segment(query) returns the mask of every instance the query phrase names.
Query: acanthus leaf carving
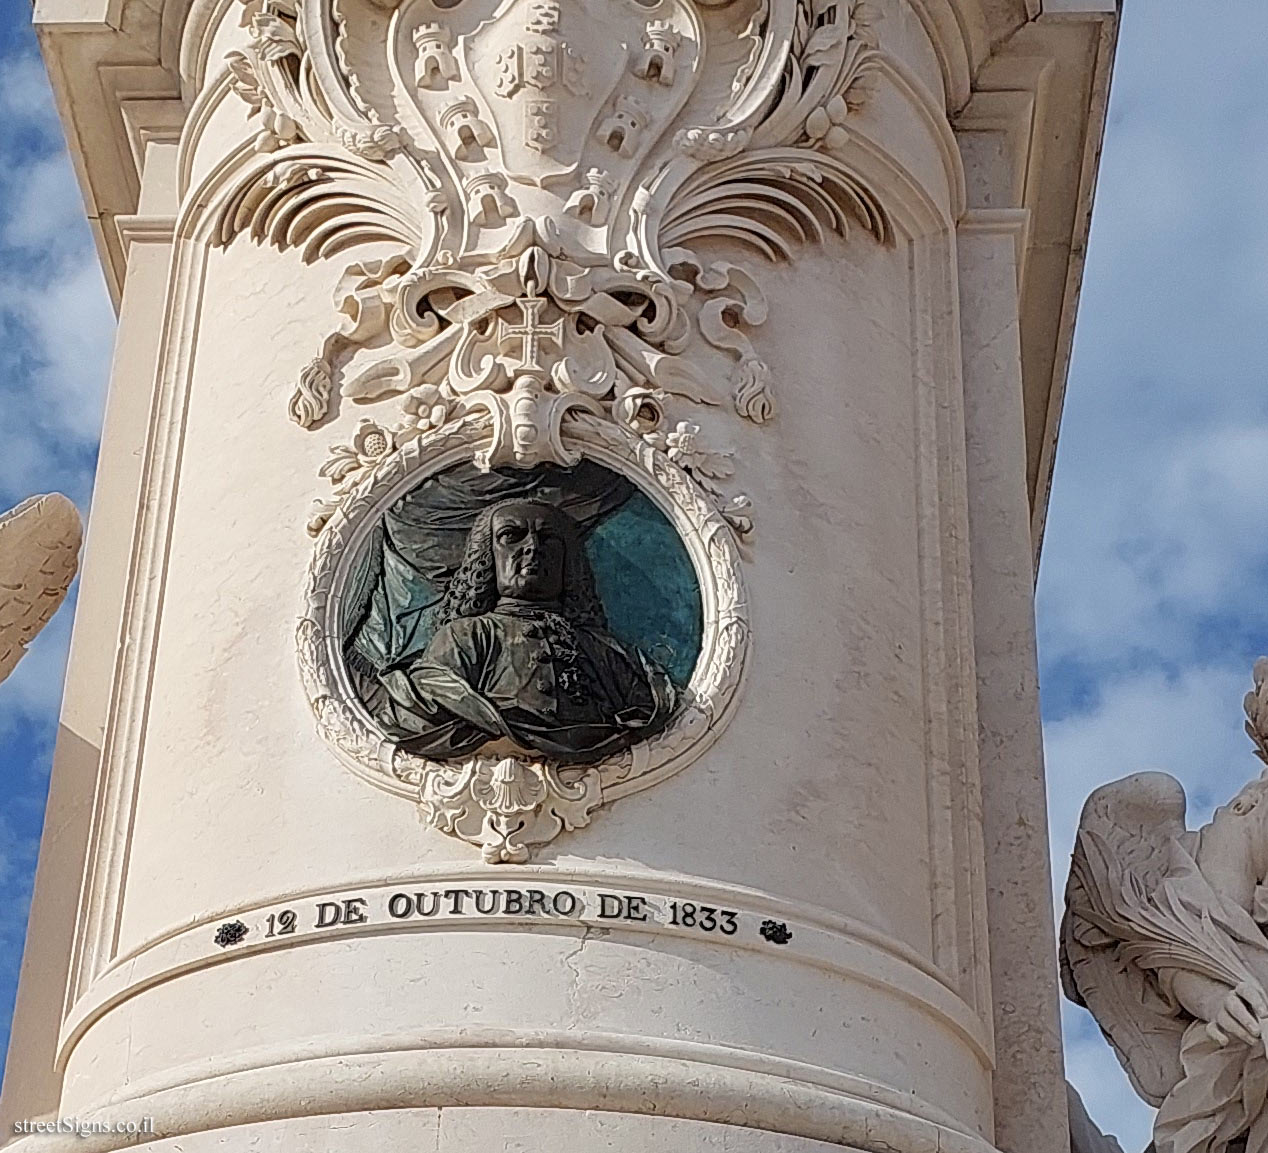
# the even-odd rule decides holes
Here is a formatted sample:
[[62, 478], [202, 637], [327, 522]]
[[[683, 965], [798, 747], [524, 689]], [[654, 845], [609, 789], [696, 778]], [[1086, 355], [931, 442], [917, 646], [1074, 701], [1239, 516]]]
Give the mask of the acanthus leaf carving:
[[[676, 396], [695, 403], [717, 404], [704, 379], [692, 373], [682, 359], [657, 347], [671, 344], [682, 327], [674, 294], [653, 290], [659, 282], [597, 266], [588, 269], [550, 253], [531, 229], [520, 247], [478, 275], [451, 268], [420, 277], [407, 269], [403, 259], [361, 263], [350, 269], [340, 284], [346, 321], [337, 339], [365, 346], [372, 336], [387, 338], [388, 352], [343, 379], [342, 394], [359, 403], [404, 394], [403, 419], [390, 433], [398, 438], [407, 432], [409, 413], [426, 412], [426, 429], [438, 427], [455, 412], [480, 410], [489, 414], [489, 443], [473, 456], [481, 468], [576, 463], [576, 453], [563, 444], [564, 421], [579, 411], [611, 420], [680, 456], [682, 465], [720, 509], [733, 503], [720, 487], [733, 473], [722, 454], [703, 451], [699, 426], [685, 422], [659, 440], [667, 399]], [[308, 368], [303, 399], [326, 382], [330, 348]], [[752, 529], [747, 501], [739, 497], [743, 516], [735, 522]]]
[[530, 858], [532, 847], [549, 842], [562, 831], [584, 827], [603, 801], [601, 775], [596, 768], [567, 768], [522, 758], [477, 756], [457, 765], [438, 766], [423, 777], [420, 790], [420, 808], [429, 826], [479, 846], [487, 863], [523, 863]]
[[[734, 357], [730, 395], [737, 414], [759, 425], [776, 415], [772, 375], [749, 334], [765, 320], [766, 307], [754, 274], [734, 265], [705, 266], [693, 253], [705, 239], [736, 241], [770, 260], [785, 259], [797, 245], [821, 243], [828, 231], [847, 235], [852, 217], [881, 243], [893, 236], [887, 212], [842, 155], [849, 145], [848, 119], [864, 105], [881, 57], [867, 3], [769, 0], [743, 30], [752, 48], [732, 66], [731, 95], [712, 122], [675, 129], [673, 150], [635, 185], [637, 162], [666, 131], [701, 77], [702, 14], [728, 5], [671, 0], [664, 14], [632, 25], [626, 72], [603, 67], [614, 38], [548, 0], [518, 0], [490, 22], [415, 0], [392, 6], [387, 61], [354, 60], [350, 34], [357, 0], [340, 0], [334, 23], [319, 20], [320, 2], [300, 11], [291, 0], [242, 0], [254, 47], [229, 61], [234, 87], [273, 132], [273, 157], [247, 174], [221, 213], [220, 243], [242, 231], [280, 246], [300, 245], [307, 261], [374, 240], [397, 242], [414, 281], [442, 287], [451, 268], [491, 281], [502, 253], [520, 243], [526, 229], [589, 273], [598, 261], [631, 273], [676, 303], [650, 311], [676, 316], [681, 330], [671, 339], [643, 340], [646, 314], [632, 328], [598, 316], [617, 368], [617, 391], [643, 387], [698, 404], [714, 404], [718, 396], [685, 356], [695, 338]], [[406, 311], [397, 308], [387, 335], [405, 345], [404, 354], [359, 372], [359, 384], [341, 390], [360, 399], [394, 395], [427, 379], [443, 388], [444, 356], [419, 358]], [[290, 411], [305, 426], [321, 422], [336, 395], [337, 358], [364, 345], [342, 329], [305, 370]], [[394, 108], [372, 108], [358, 85], [357, 69], [374, 65], [414, 79], [407, 94], [418, 110], [407, 123]], [[555, 118], [584, 114], [595, 126], [589, 147], [570, 129], [568, 155], [555, 153]], [[550, 388], [576, 389], [578, 356], [570, 351]], [[550, 299], [593, 320], [603, 305], [586, 311], [552, 289]], [[467, 339], [457, 377], [478, 363]], [[364, 330], [368, 339], [382, 343], [382, 326]], [[501, 101], [518, 109], [510, 120], [498, 110]], [[503, 234], [500, 247], [487, 245], [489, 233]], [[607, 97], [592, 87], [601, 74]]]

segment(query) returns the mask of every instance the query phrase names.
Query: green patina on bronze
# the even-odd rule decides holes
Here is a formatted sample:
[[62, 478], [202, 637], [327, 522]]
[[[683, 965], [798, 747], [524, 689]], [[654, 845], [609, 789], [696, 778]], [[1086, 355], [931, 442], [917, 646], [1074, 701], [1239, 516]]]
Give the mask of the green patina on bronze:
[[662, 513], [627, 480], [587, 460], [575, 467], [479, 472], [466, 464], [427, 479], [388, 510], [353, 569], [344, 602], [345, 654], [350, 674], [364, 702], [384, 727], [414, 752], [440, 758], [463, 756], [496, 739], [563, 761], [593, 761], [663, 730], [700, 652], [702, 624], [699, 584], [683, 543]]

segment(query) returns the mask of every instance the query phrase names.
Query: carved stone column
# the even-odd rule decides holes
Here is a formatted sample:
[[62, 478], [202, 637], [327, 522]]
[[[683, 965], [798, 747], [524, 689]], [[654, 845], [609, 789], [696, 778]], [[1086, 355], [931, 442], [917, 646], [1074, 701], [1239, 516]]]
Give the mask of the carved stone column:
[[[1113, 20], [1063, 3], [1061, 16], [973, 0], [210, 0], [126, 3], [102, 22], [45, 26], [48, 52], [79, 140], [95, 122], [133, 146], [85, 153], [86, 179], [124, 316], [159, 317], [120, 359], [111, 413], [147, 403], [143, 472], [107, 485], [106, 524], [135, 495], [134, 531], [100, 562], [100, 587], [119, 590], [80, 629], [119, 623], [117, 660], [88, 710], [103, 726], [94, 782], [59, 792], [58, 806], [92, 806], [92, 826], [59, 851], [84, 856], [73, 936], [33, 933], [2, 1123], [40, 1113], [153, 1126], [145, 1148], [1053, 1151], [1067, 1142], [1051, 941], [1041, 872], [995, 894], [993, 877], [1034, 856], [1031, 842], [994, 862], [984, 848], [1008, 840], [1006, 803], [983, 804], [978, 706], [1021, 686], [1034, 713], [1025, 581], [1009, 574], [1006, 603], [981, 633], [978, 555], [1014, 561], [1040, 521], [1066, 349], [1050, 320], [1074, 301]], [[1042, 796], [1042, 764], [1026, 730], [993, 765], [986, 796]], [[1052, 963], [1025, 970], [1038, 1053], [991, 993], [1012, 987], [990, 964], [1028, 949]], [[37, 926], [74, 901], [66, 869], [42, 861]], [[1001, 222], [1008, 275], [958, 225]], [[64, 1139], [66, 1149], [119, 1149], [120, 1134]], [[1009, 328], [1012, 355], [992, 356], [992, 325]], [[153, 258], [171, 245], [160, 306]], [[113, 96], [89, 107], [89, 73]]]

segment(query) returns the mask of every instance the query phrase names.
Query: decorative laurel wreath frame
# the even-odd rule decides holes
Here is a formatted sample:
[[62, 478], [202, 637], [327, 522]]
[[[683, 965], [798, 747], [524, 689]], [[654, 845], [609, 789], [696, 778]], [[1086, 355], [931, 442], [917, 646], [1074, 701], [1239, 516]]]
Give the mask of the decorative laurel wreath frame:
[[489, 440], [489, 416], [477, 412], [412, 441], [382, 460], [343, 501], [317, 538], [297, 633], [301, 677], [320, 733], [350, 770], [380, 789], [418, 801], [428, 825], [481, 847], [484, 858], [491, 863], [527, 861], [533, 847], [550, 841], [562, 831], [586, 826], [597, 807], [651, 786], [685, 767], [709, 747], [731, 714], [744, 676], [749, 636], [746, 595], [736, 535], [718, 508], [665, 452], [608, 420], [582, 413], [563, 425], [566, 446], [633, 481], [669, 519], [685, 543], [698, 579], [704, 615], [701, 650], [677, 715], [663, 732], [593, 766], [564, 766], [525, 757], [473, 756], [461, 761], [438, 762], [404, 752], [381, 728], [358, 699], [345, 668], [340, 620], [348, 575], [376, 522], [395, 501], [433, 474], [471, 458]]

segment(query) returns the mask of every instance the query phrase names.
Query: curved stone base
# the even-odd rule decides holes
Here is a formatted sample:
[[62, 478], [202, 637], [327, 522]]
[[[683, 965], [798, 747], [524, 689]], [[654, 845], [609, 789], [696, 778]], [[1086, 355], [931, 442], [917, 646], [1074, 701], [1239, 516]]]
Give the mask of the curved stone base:
[[139, 1143], [135, 1132], [31, 1134], [6, 1147], [9, 1153], [107, 1153], [138, 1148], [155, 1153], [323, 1148], [326, 1153], [363, 1153], [400, 1148], [464, 1151], [479, 1147], [508, 1151], [577, 1148], [693, 1153], [713, 1149], [734, 1153], [809, 1153], [844, 1148], [865, 1153], [995, 1153], [991, 1144], [889, 1089], [823, 1070], [824, 1082], [809, 1080], [816, 1070], [787, 1063], [761, 1071], [724, 1064], [730, 1051], [711, 1046], [682, 1045], [679, 1056], [530, 1044], [507, 1047], [488, 1037], [455, 1038], [450, 1045], [345, 1055], [322, 1055], [218, 1073], [111, 1102], [74, 1119], [82, 1128], [124, 1128], [144, 1122], [155, 1138]]

